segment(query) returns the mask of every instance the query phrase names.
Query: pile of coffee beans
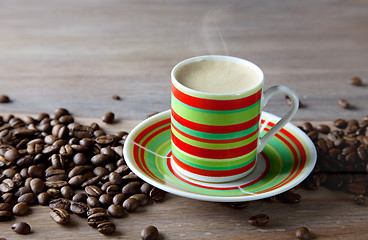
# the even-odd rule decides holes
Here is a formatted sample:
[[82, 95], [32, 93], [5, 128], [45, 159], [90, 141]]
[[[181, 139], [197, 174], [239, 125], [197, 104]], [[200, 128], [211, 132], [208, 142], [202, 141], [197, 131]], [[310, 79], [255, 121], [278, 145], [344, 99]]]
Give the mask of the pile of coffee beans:
[[[95, 228], [102, 234], [111, 234], [116, 230], [111, 218], [121, 218], [152, 202], [158, 202], [165, 199], [165, 192], [146, 183], [130, 171], [123, 158], [123, 147], [127, 132], [119, 132], [115, 134], [106, 134], [96, 122], [86, 126], [75, 122], [73, 116], [65, 108], [59, 108], [51, 115], [43, 112], [36, 117], [28, 117], [21, 119], [13, 115], [0, 116], [0, 221], [8, 221], [15, 216], [21, 216], [29, 213], [29, 205], [38, 204], [50, 207], [50, 216], [57, 224], [68, 225], [70, 220], [70, 213], [86, 218], [86, 223]], [[105, 120], [107, 122], [113, 121], [113, 115], [109, 113]]]
[[312, 140], [316, 147], [318, 159], [314, 171], [301, 185], [305, 189], [316, 190], [321, 185], [331, 189], [346, 191], [354, 195], [354, 201], [358, 204], [364, 204], [365, 198], [368, 194], [368, 115], [361, 120], [351, 119], [353, 120], [337, 119], [333, 122], [334, 127], [331, 128], [326, 125], [313, 126], [310, 122], [303, 123], [300, 127]]

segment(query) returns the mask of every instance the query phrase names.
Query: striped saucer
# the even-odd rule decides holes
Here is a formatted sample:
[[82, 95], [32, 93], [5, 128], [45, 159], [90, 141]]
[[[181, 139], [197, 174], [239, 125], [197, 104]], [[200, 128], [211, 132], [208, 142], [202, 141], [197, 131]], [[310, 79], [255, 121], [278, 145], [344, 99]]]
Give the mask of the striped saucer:
[[[293, 124], [289, 123], [282, 129], [269, 141], [264, 149], [257, 158], [257, 164], [255, 170], [250, 174], [243, 178], [232, 182], [220, 183], [210, 183], [194, 180], [183, 175], [176, 170], [175, 164], [171, 159], [170, 109], [147, 119], [135, 127], [128, 136], [124, 145], [124, 158], [130, 169], [139, 177], [150, 184], [168, 192], [185, 197], [206, 201], [223, 202], [235, 202], [256, 200], [273, 196], [286, 191], [296, 186], [308, 176], [313, 169], [316, 162], [316, 150], [313, 143], [306, 134]], [[271, 114], [263, 111], [261, 117], [260, 135], [265, 134], [280, 118]]]

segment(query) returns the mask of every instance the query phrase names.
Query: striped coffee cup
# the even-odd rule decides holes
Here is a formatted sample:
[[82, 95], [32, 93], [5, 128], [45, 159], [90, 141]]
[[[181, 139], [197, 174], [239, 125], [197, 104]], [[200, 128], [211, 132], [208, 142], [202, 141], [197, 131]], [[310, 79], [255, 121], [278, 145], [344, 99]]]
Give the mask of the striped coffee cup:
[[[181, 62], [174, 67], [171, 73], [171, 136], [173, 167], [180, 173], [187, 177], [204, 182], [225, 182], [237, 180], [249, 174], [255, 167], [258, 153], [262, 151], [268, 140], [287, 123], [291, 120], [298, 108], [299, 101], [295, 91], [285, 86], [274, 86], [263, 92], [264, 75], [261, 69], [251, 62], [238, 58], [226, 56], [208, 55], [188, 59]], [[288, 113], [269, 131], [261, 138], [259, 138], [259, 130], [261, 110], [272, 96], [279, 93], [285, 94], [289, 96], [292, 102], [292, 106]], [[252, 82], [246, 85], [226, 77], [233, 72], [226, 73], [226, 71], [237, 71], [243, 79], [251, 78]], [[211, 75], [209, 80], [195, 74], [202, 74], [202, 71], [217, 71]], [[224, 75], [220, 83], [211, 79], [219, 77], [216, 75]], [[229, 64], [233, 64], [231, 70], [222, 67]]]

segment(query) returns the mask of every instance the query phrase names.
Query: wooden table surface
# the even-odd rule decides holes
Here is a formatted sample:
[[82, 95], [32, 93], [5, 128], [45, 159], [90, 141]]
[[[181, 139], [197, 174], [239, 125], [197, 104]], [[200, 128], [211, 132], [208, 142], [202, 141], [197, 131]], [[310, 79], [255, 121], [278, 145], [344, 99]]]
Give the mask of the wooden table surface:
[[[278, 84], [285, 84], [295, 89], [305, 107], [300, 109], [293, 121], [331, 121], [337, 118], [359, 119], [368, 114], [368, 2], [364, 0], [241, 0], [224, 1], [202, 0], [193, 1], [175, 0], [77, 0], [52, 1], [46, 0], [2, 0], [0, 4], [0, 93], [10, 96], [11, 103], [0, 105], [0, 112], [24, 115], [50, 112], [59, 107], [67, 108], [77, 118], [87, 122], [97, 121], [108, 111], [114, 111], [119, 122], [110, 126], [102, 125], [111, 131], [130, 130], [150, 113], [170, 109], [170, 71], [175, 64], [184, 59], [197, 55], [216, 54], [230, 55], [247, 59], [259, 65], [265, 73], [266, 88]], [[225, 204], [205, 202], [183, 198], [169, 194], [165, 202], [143, 208], [126, 218], [114, 221], [118, 227], [118, 232], [113, 236], [105, 237], [87, 226], [83, 220], [72, 216], [73, 225], [68, 227], [56, 226], [49, 217], [47, 207], [32, 206], [32, 213], [24, 218], [33, 227], [33, 233], [27, 237], [17, 235], [10, 229], [12, 222], [0, 223], [0, 237], [11, 239], [68, 239], [110, 238], [115, 239], [139, 239], [140, 230], [147, 225], [156, 225], [165, 239], [295, 239], [294, 232], [298, 226], [308, 226], [318, 239], [368, 239], [368, 205], [359, 206], [352, 203], [352, 195], [322, 188], [314, 192], [299, 190], [303, 198], [301, 204], [293, 205], [260, 201], [253, 202], [246, 208], [239, 210], [229, 208]], [[247, 222], [248, 217], [261, 212], [269, 214], [271, 221], [265, 228], [250, 227]], [[287, 110], [284, 96], [276, 96], [265, 110], [281, 116]], [[348, 80], [354, 76], [360, 76], [365, 84], [360, 87], [349, 85]], [[340, 98], [346, 98], [353, 107], [349, 109], [341, 109], [338, 104]], [[120, 95], [121, 101], [112, 100], [112, 95]]]

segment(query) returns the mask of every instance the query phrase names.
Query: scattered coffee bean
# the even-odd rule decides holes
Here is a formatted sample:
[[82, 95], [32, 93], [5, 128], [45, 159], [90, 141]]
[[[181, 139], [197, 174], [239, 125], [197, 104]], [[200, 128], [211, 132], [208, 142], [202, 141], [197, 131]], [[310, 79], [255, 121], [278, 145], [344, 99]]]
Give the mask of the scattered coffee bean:
[[163, 201], [166, 195], [166, 192], [162, 190], [155, 187], [153, 188], [152, 189], [149, 194], [150, 198], [154, 201], [157, 202]]
[[14, 223], [12, 226], [13, 231], [19, 234], [26, 235], [31, 233], [31, 229], [30, 225], [24, 222], [17, 222], [19, 223]]
[[4, 211], [0, 211], [0, 222], [9, 221], [13, 216], [13, 215], [10, 211], [2, 210]]
[[300, 227], [296, 230], [296, 234], [295, 232], [297, 238], [303, 240], [307, 240], [311, 239], [311, 235], [309, 230], [307, 229], [309, 228], [304, 227]]
[[354, 203], [358, 205], [362, 205], [365, 204], [366, 201], [366, 197], [363, 195], [354, 195], [354, 200], [353, 198]]
[[62, 198], [60, 198], [50, 201], [49, 206], [52, 209], [58, 208], [59, 209], [69, 210], [70, 208], [70, 201], [66, 199]]
[[0, 211], [10, 211], [8, 212], [12, 211], [12, 206], [8, 203], [0, 203]]
[[120, 96], [116, 95], [114, 95], [113, 94], [112, 99], [117, 100], [121, 100]]
[[50, 211], [50, 217], [57, 223], [63, 225], [67, 225], [69, 223], [70, 219], [70, 215], [67, 210], [59, 208], [55, 208]]
[[107, 210], [108, 214], [112, 217], [116, 218], [120, 218], [126, 215], [125, 211], [124, 211], [123, 207], [122, 207], [119, 205], [113, 204], [109, 206]]
[[135, 212], [136, 210], [139, 206], [139, 201], [133, 198], [129, 198], [123, 202], [123, 208], [128, 212]]
[[102, 120], [104, 120], [102, 121], [109, 124], [114, 122], [114, 120], [115, 116], [113, 112], [107, 112], [104, 116]]
[[0, 103], [9, 103], [10, 101], [9, 97], [5, 95], [0, 95]]
[[96, 212], [98, 213], [94, 213], [88, 216], [87, 221], [89, 226], [96, 228], [100, 223], [107, 222], [109, 217], [109, 215], [107, 213], [103, 212]]
[[14, 215], [21, 216], [25, 215], [29, 212], [29, 208], [27, 204], [28, 203], [23, 202], [19, 202], [21, 203], [17, 203], [13, 208], [12, 211]]
[[350, 84], [356, 86], [361, 86], [362, 84], [363, 83], [361, 78], [355, 76], [351, 78], [350, 77], [349, 82]]
[[139, 206], [146, 206], [150, 201], [149, 197], [147, 195], [143, 194], [135, 194], [133, 195], [129, 198], [133, 198], [137, 200], [138, 200], [139, 204]]
[[248, 222], [250, 225], [260, 227], [266, 225], [269, 221], [269, 217], [265, 214], [258, 214], [253, 216], [248, 219]]
[[39, 204], [44, 206], [48, 205], [51, 199], [51, 198], [50, 194], [46, 192], [44, 192], [40, 193], [37, 197], [37, 199]]
[[114, 233], [116, 229], [115, 224], [111, 223], [113, 222], [105, 221], [107, 222], [103, 222], [97, 225], [97, 229], [99, 233], [104, 234], [110, 234]]
[[70, 205], [70, 210], [71, 212], [80, 216], [86, 216], [89, 209], [88, 205], [86, 204], [85, 203], [72, 201]]
[[229, 203], [229, 206], [232, 208], [236, 209], [240, 209], [244, 208], [248, 206], [249, 202], [232, 202], [234, 203]]
[[350, 108], [350, 103], [345, 99], [340, 99], [338, 102], [339, 106], [342, 108], [346, 109]]
[[141, 235], [141, 239], [144, 240], [157, 240], [159, 237], [159, 233], [158, 229], [154, 226], [149, 226], [147, 227], [146, 227], [142, 230]]

